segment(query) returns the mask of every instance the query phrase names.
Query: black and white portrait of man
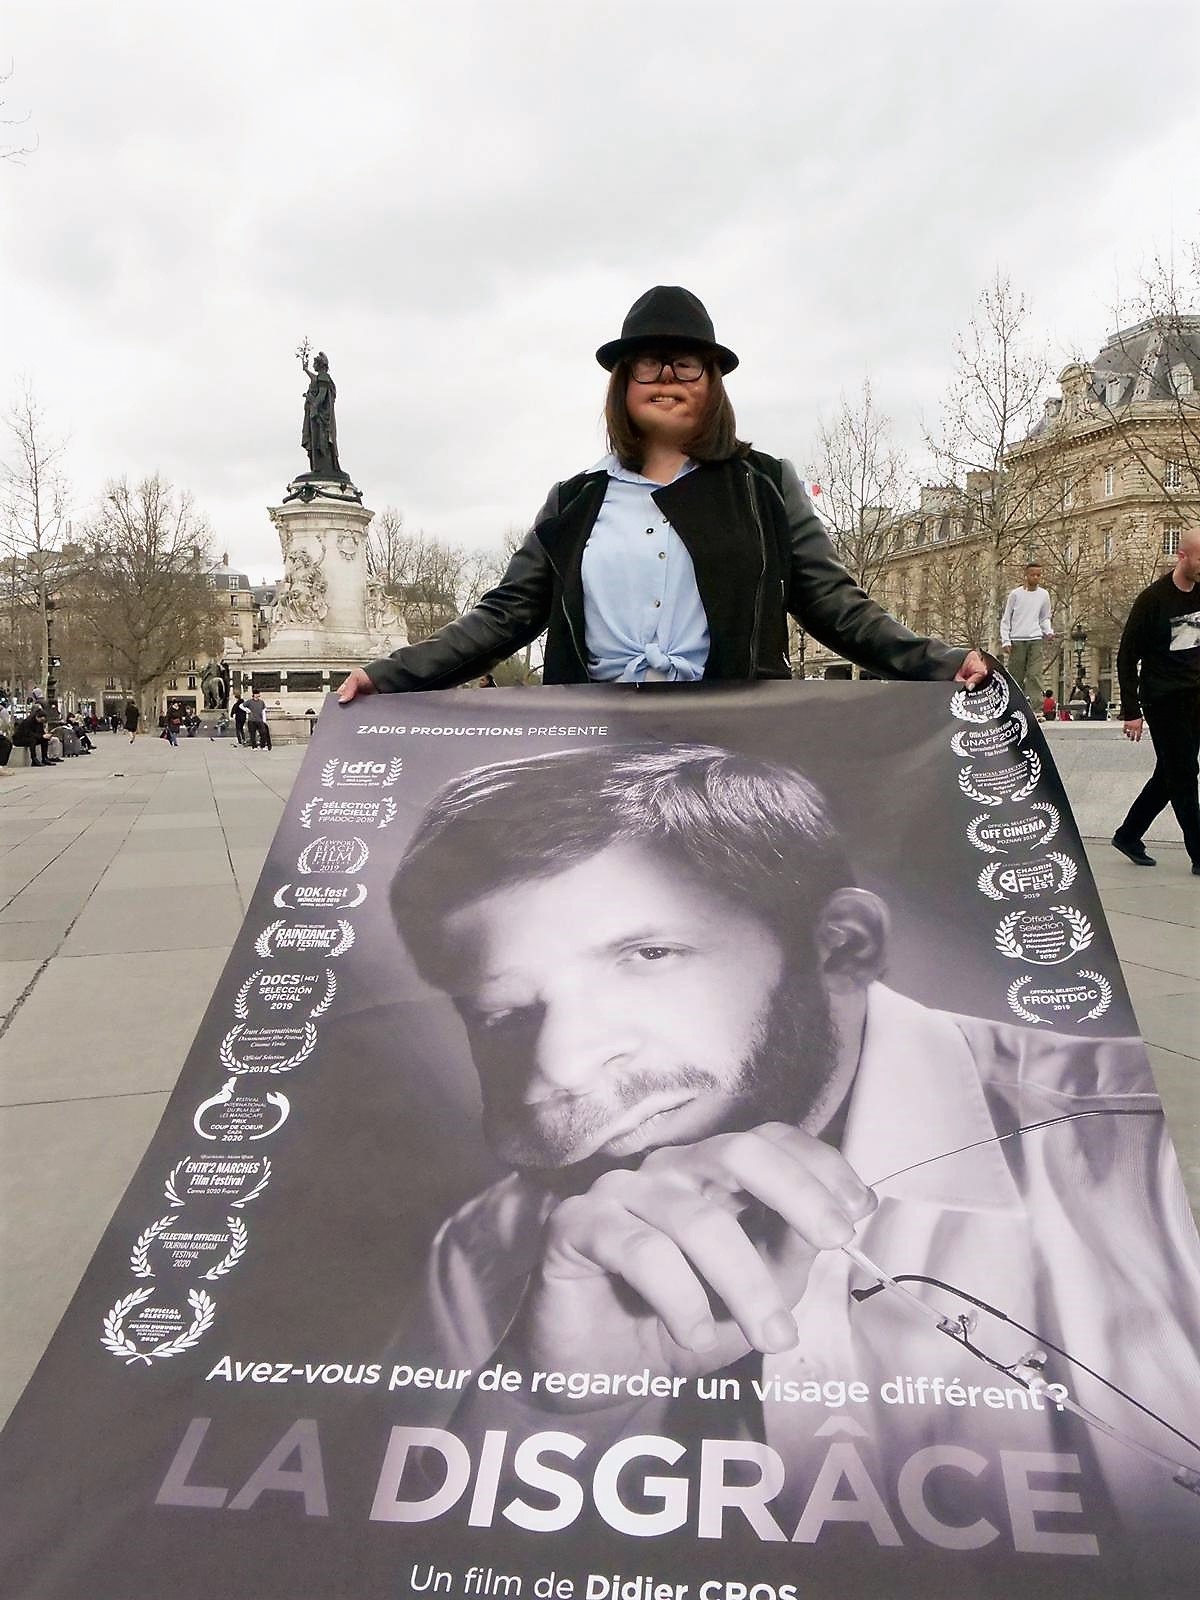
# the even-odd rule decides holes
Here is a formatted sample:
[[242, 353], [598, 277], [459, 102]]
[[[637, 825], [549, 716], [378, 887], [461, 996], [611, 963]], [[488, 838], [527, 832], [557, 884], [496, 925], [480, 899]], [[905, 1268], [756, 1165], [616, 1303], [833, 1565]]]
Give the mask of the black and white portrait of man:
[[[1008, 1374], [1037, 1368], [1088, 1408], [1161, 1444], [1154, 1426], [1114, 1395], [1115, 1384], [1161, 1415], [1200, 1412], [1200, 1301], [1195, 1232], [1140, 1041], [1078, 1038], [929, 1008], [886, 986], [889, 916], [883, 899], [861, 887], [820, 792], [794, 769], [701, 743], [637, 743], [535, 755], [475, 769], [452, 781], [428, 805], [391, 884], [392, 916], [423, 978], [454, 1001], [478, 1073], [485, 1140], [510, 1173], [447, 1219], [434, 1244], [429, 1291], [440, 1356], [477, 1369], [500, 1357], [527, 1373], [650, 1373], [665, 1379], [652, 1398], [545, 1387], [520, 1397], [528, 1413], [570, 1413], [575, 1430], [678, 1429], [696, 1382], [737, 1374], [737, 1426], [791, 1460], [827, 1470], [831, 1415], [849, 1439], [835, 1472], [879, 1543], [899, 1542], [903, 1519], [926, 1518], [934, 1542], [961, 1549], [1015, 1537], [998, 1510], [1038, 1483], [1064, 1497], [1039, 1549], [1082, 1552], [1113, 1516], [1200, 1524], [1200, 1507], [1160, 1466], [1025, 1392]], [[875, 1286], [842, 1248], [851, 1244], [944, 1314], [965, 1345]], [[855, 1381], [894, 1398], [869, 1410], [846, 1396]], [[457, 1422], [486, 1425], [488, 1397], [464, 1400]], [[792, 1477], [775, 1504], [783, 1525]]]

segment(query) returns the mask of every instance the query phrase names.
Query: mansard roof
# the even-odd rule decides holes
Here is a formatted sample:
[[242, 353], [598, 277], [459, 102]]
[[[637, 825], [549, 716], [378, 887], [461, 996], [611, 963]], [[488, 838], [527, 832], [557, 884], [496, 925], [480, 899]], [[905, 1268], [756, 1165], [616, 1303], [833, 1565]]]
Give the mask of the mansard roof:
[[1093, 361], [1091, 390], [1096, 400], [1113, 407], [1134, 402], [1170, 402], [1177, 396], [1177, 380], [1171, 376], [1182, 368], [1190, 374], [1192, 391], [1200, 393], [1200, 315], [1183, 314], [1178, 316], [1153, 318], [1112, 334]]

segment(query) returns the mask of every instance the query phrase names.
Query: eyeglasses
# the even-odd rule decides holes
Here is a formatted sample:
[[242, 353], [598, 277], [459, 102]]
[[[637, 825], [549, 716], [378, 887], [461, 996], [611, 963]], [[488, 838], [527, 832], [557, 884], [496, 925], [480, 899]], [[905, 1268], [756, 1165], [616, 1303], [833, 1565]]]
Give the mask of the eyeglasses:
[[698, 381], [705, 373], [705, 361], [697, 354], [655, 354], [635, 356], [629, 363], [630, 376], [639, 384], [651, 384], [660, 381], [665, 371], [669, 366], [676, 381], [687, 384]]
[[[1043, 1371], [1048, 1361], [1047, 1350], [1089, 1374], [1114, 1396], [1124, 1401], [1199, 1453], [1200, 1444], [1119, 1386], [1058, 1345], [976, 1295], [938, 1279], [921, 1274], [889, 1273], [851, 1244], [842, 1250], [860, 1269], [876, 1280], [870, 1288], [851, 1290], [851, 1298], [859, 1305], [884, 1292], [927, 1320], [975, 1358], [1028, 1391], [1035, 1399], [1045, 1395], [1057, 1407], [1073, 1414], [1091, 1428], [1165, 1469], [1179, 1486], [1200, 1497], [1200, 1470], [1122, 1430], [1066, 1395], [1059, 1384], [1050, 1391]], [[1104, 1108], [1047, 1119], [931, 1157], [901, 1171], [905, 1172], [988, 1143], [999, 1143], [1063, 1123], [1100, 1115], [1162, 1116], [1162, 1112], [1127, 1108]], [[1017, 1361], [1004, 1361], [987, 1352], [983, 1344], [992, 1342], [1001, 1323], [1033, 1340], [1035, 1345]], [[968, 1305], [967, 1311], [939, 1305], [915, 1293], [907, 1284], [917, 1284]], [[897, 1172], [875, 1181], [874, 1188], [902, 1174]], [[981, 1311], [985, 1318], [982, 1341], [978, 1332]]]

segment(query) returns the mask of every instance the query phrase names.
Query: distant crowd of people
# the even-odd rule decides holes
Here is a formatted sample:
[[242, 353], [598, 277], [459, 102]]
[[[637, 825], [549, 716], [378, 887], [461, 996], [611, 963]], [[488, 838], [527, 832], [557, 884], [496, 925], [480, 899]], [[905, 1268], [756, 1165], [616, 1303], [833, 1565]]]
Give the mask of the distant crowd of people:
[[1075, 685], [1069, 701], [1060, 705], [1052, 689], [1048, 687], [1042, 690], [1041, 708], [1043, 721], [1048, 722], [1077, 720], [1106, 721], [1109, 715], [1109, 701], [1100, 689], [1082, 682]]

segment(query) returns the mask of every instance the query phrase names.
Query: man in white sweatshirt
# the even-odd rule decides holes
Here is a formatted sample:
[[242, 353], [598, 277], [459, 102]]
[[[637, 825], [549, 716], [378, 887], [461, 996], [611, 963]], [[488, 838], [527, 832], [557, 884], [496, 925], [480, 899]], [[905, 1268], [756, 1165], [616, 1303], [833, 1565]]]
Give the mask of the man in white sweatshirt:
[[1053, 639], [1050, 595], [1040, 586], [1042, 571], [1040, 564], [1030, 563], [1025, 566], [1023, 585], [1009, 592], [1001, 618], [1001, 642], [1010, 674], [1021, 686], [1028, 700], [1035, 700], [1042, 695], [1042, 643]]

